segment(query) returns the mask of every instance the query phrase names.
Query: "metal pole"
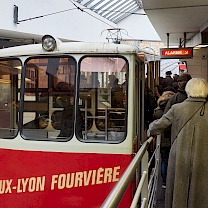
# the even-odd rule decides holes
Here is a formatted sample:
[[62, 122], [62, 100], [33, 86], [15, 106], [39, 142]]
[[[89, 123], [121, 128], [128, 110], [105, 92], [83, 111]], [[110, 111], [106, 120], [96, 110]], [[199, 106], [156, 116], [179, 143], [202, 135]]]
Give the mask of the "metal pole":
[[171, 34], [167, 33], [167, 48], [169, 48], [169, 35]]
[[186, 38], [187, 34], [185, 31], [184, 36], [184, 49], [186, 46], [186, 40], [187, 36]]
[[[147, 176], [148, 175], [148, 164], [147, 166], [148, 162], [148, 152], [146, 151], [142, 159], [141, 166], [142, 166], [141, 170], [142, 172], [146, 172]], [[141, 192], [141, 199], [148, 199], [148, 177], [147, 177], [144, 179], [144, 183], [142, 184], [144, 184], [143, 188]], [[147, 208], [148, 206], [147, 204], [143, 207]]]
[[180, 37], [179, 40], [179, 48], [182, 48], [182, 41]]

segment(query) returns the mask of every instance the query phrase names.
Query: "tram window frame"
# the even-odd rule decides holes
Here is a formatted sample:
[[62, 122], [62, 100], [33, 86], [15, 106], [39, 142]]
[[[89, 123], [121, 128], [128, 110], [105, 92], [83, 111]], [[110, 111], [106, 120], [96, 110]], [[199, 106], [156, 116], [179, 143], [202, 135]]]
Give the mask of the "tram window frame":
[[[106, 134], [105, 139], [101, 133], [102, 133], [103, 130], [98, 129], [98, 130], [97, 134], [101, 134], [102, 135], [92, 135], [94, 134], [91, 130], [92, 136], [93, 137], [87, 138], [87, 137], [84, 130], [83, 137], [80, 141], [84, 142], [99, 143], [103, 142], [104, 143], [119, 143], [123, 142], [126, 138], [127, 132], [127, 122], [128, 109], [127, 102], [126, 100], [126, 105], [123, 109], [124, 116], [123, 119], [125, 124], [123, 129], [122, 132], [120, 132], [116, 132], [115, 130], [111, 132], [109, 131], [112, 135], [110, 135]], [[126, 70], [123, 75], [123, 78], [125, 75], [125, 80], [126, 84], [125, 89], [125, 96], [127, 100], [128, 94], [128, 86], [129, 68], [129, 64], [128, 60], [125, 56], [112, 54], [98, 54], [94, 55], [90, 54], [88, 54], [80, 58], [78, 65], [78, 80], [79, 78], [77, 89], [77, 97], [79, 97], [82, 91], [82, 88], [80, 91], [80, 78], [83, 73], [84, 75], [82, 68], [82, 61], [87, 58], [104, 58], [121, 59], [124, 61]], [[94, 117], [93, 115], [88, 118], [83, 120], [87, 120], [94, 119], [94, 121], [89, 121], [93, 123], [95, 123], [97, 129], [98, 112], [98, 108], [97, 104], [99, 99], [98, 96], [99, 92], [95, 90], [100, 89], [95, 87], [89, 87], [88, 89], [85, 89], [86, 93], [95, 91], [95, 103], [91, 103], [92, 107], [89, 108], [91, 108], [95, 107], [96, 111]], [[91, 81], [94, 81], [93, 85], [97, 81], [95, 81], [98, 77], [98, 73], [101, 73], [101, 71], [90, 71]], [[115, 137], [116, 134], [119, 135], [119, 133], [122, 135], [122, 139], [116, 140], [115, 141], [112, 137], [116, 138]], [[104, 87], [104, 89], [107, 88], [107, 84], [108, 80], [104, 83], [105, 84], [101, 83], [101, 88]], [[106, 108], [108, 108], [108, 98], [104, 105], [107, 104]], [[89, 81], [89, 73], [88, 76], [87, 80]], [[77, 101], [76, 106], [78, 106], [78, 102]], [[121, 86], [124, 83], [120, 83]], [[123, 112], [117, 112], [121, 114]], [[92, 73], [97, 73], [97, 75], [95, 74]], [[88, 73], [86, 70], [86, 74]], [[87, 131], [89, 130], [87, 127]], [[103, 81], [102, 78], [101, 81]], [[115, 113], [117, 113], [116, 110]], [[100, 137], [101, 139], [98, 138]]]
[[[1, 118], [3, 118], [3, 122], [0, 122], [0, 129], [2, 125], [2, 128], [0, 132], [0, 138], [3, 139], [13, 139], [17, 136], [19, 128], [18, 129], [19, 109], [20, 93], [18, 89], [19, 81], [20, 77], [21, 79], [22, 61], [18, 58], [3, 58], [5, 59], [0, 59], [0, 71], [1, 75], [0, 77], [1, 97], [0, 102], [1, 114]], [[8, 115], [6, 116], [2, 115], [2, 112], [9, 113], [9, 116]], [[6, 74], [7, 70], [8, 68], [10, 72], [11, 73]], [[1, 67], [3, 67], [3, 71], [1, 73]], [[7, 131], [9, 130], [9, 132], [7, 133], [3, 133]], [[10, 65], [9, 64], [10, 62], [14, 63]], [[9, 117], [9, 121], [5, 118], [7, 118]], [[7, 84], [10, 84], [9, 88]], [[6, 89], [4, 87], [7, 85]], [[13, 62], [17, 62], [16, 64]], [[17, 72], [16, 74], [14, 73]], [[9, 126], [6, 125], [8, 124]]]
[[[21, 124], [20, 133], [23, 139], [28, 140], [65, 142], [71, 140], [74, 134], [75, 128], [74, 120], [76, 111], [75, 110], [75, 89], [77, 69], [77, 63], [76, 59], [72, 56], [68, 55], [58, 55], [54, 56], [32, 56], [26, 59], [24, 63], [22, 81], [22, 108], [20, 124]], [[35, 78], [36, 82], [34, 86], [31, 91], [26, 88], [27, 72], [27, 68], [29, 71], [29, 63], [33, 61], [43, 73], [42, 78], [37, 76], [41, 76], [40, 70]], [[39, 107], [43, 106], [42, 107], [42, 111], [46, 110], [45, 114], [42, 112], [41, 114], [41, 108], [37, 109], [29, 104], [32, 109], [28, 108], [28, 112], [35, 112], [35, 119], [30, 121], [33, 123], [28, 122], [27, 128], [22, 125], [25, 124], [24, 112], [25, 114], [27, 112], [25, 98], [27, 92], [32, 93], [28, 99], [36, 99], [34, 100], [30, 100], [31, 103], [35, 105], [40, 104]], [[55, 118], [53, 113], [59, 111], [64, 116], [69, 114], [62, 112], [68, 108], [66, 103], [72, 103], [72, 105], [70, 104], [72, 111], [70, 111], [71, 119], [67, 125], [67, 126], [63, 127], [63, 122], [61, 119], [57, 122], [62, 124], [56, 129], [52, 124], [58, 123], [53, 119], [59, 119], [59, 117]], [[46, 100], [45, 103], [39, 100], [41, 93], [45, 93]], [[48, 122], [44, 128], [40, 129], [40, 121], [44, 121]], [[63, 89], [58, 89], [58, 82], [62, 82], [59, 86]], [[42, 79], [42, 83], [37, 83], [38, 79]], [[53, 103], [59, 102], [58, 107]], [[33, 136], [35, 130], [35, 135], [39, 134], [39, 138], [38, 136]], [[49, 67], [52, 67], [52, 71], [49, 71]], [[71, 128], [67, 128], [69, 124]], [[69, 133], [71, 135], [64, 136]], [[39, 120], [36, 120], [36, 116]], [[66, 134], [63, 134], [64, 130]], [[40, 63], [42, 62], [47, 61], [44, 63]], [[41, 89], [41, 84], [43, 85]], [[71, 83], [71, 86], [68, 84]]]

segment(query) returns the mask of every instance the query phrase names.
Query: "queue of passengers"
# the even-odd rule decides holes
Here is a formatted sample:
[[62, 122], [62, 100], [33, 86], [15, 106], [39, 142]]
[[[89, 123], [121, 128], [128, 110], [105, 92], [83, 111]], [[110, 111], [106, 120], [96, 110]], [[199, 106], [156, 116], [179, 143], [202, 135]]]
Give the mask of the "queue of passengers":
[[162, 94], [158, 97], [157, 102], [158, 106], [154, 109], [153, 120], [149, 125], [148, 136], [153, 136], [161, 134], [161, 165], [162, 187], [166, 188], [165, 203], [165, 208], [180, 207], [191, 207], [195, 208], [202, 207], [208, 203], [207, 193], [206, 189], [208, 170], [207, 160], [208, 152], [207, 153], [208, 143], [207, 139], [208, 129], [207, 125], [208, 121], [208, 108], [207, 104], [208, 88], [207, 82], [201, 78], [192, 78], [188, 73], [184, 73], [179, 76], [177, 81], [178, 87], [176, 91], [173, 85], [174, 81], [171, 77], [170, 71], [167, 71], [165, 80], [167, 81], [162, 83], [164, 88]]

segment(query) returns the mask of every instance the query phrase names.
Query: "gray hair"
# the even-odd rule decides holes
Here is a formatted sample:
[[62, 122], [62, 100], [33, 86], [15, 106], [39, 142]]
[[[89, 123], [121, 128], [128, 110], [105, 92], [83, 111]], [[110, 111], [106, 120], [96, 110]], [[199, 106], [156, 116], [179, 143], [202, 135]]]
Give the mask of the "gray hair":
[[189, 80], [186, 85], [185, 90], [188, 96], [189, 97], [202, 98], [206, 98], [208, 95], [208, 84], [205, 79], [199, 78], [193, 78]]

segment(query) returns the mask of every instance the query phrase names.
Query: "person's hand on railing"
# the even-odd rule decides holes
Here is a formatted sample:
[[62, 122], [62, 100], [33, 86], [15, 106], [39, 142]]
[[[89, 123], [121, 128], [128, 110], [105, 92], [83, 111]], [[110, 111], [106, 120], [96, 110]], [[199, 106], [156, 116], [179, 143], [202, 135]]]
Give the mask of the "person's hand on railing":
[[149, 138], [151, 136], [150, 131], [148, 128], [147, 133], [147, 137]]

